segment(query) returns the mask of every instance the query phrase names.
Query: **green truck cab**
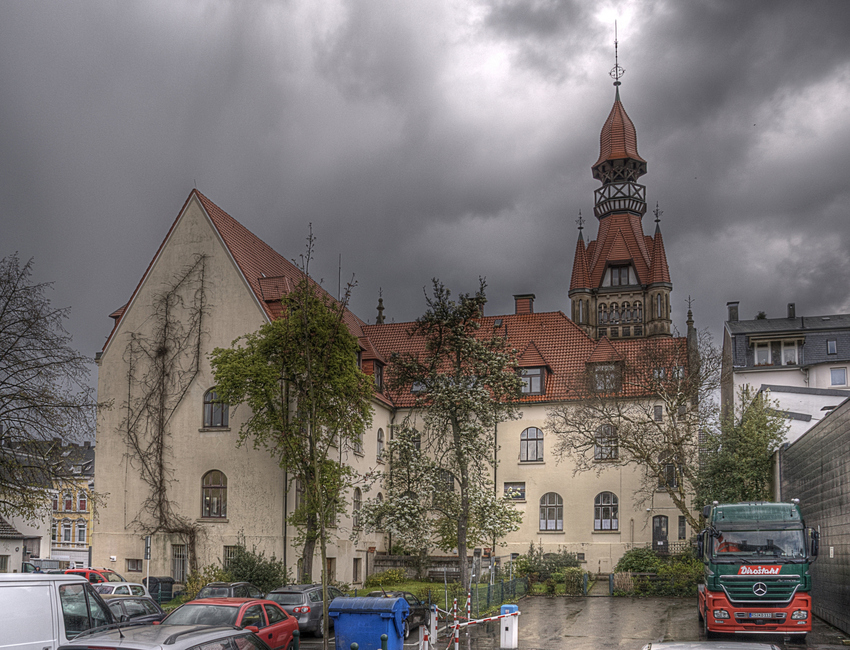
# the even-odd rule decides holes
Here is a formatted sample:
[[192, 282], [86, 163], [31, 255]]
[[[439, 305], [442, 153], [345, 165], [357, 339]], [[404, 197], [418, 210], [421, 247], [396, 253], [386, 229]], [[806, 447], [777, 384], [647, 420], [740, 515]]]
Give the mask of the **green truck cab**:
[[705, 582], [699, 586], [698, 601], [699, 615], [707, 637], [722, 633], [782, 634], [804, 638], [811, 629], [811, 575], [809, 569], [818, 553], [818, 533], [805, 526], [797, 499], [789, 503], [773, 503], [761, 502], [708, 505], [703, 511], [707, 526], [698, 536], [698, 553], [705, 566]]

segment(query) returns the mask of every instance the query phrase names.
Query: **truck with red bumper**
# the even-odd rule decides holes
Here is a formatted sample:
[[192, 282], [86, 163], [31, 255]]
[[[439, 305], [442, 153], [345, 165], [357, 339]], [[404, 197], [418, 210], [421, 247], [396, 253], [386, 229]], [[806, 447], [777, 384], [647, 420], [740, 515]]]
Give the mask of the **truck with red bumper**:
[[703, 623], [706, 636], [722, 633], [778, 634], [804, 637], [811, 629], [812, 604], [810, 564], [818, 554], [818, 533], [805, 526], [797, 499], [790, 503], [764, 503], [713, 504], [704, 508], [706, 527], [698, 536], [698, 553], [705, 566], [705, 582], [699, 586], [698, 599], [699, 616]]

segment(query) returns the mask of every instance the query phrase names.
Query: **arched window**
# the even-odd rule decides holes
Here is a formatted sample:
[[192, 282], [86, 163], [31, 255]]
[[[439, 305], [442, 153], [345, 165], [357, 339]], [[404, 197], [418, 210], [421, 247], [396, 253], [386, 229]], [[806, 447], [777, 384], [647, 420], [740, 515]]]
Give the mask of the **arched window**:
[[607, 323], [608, 317], [607, 306], [603, 303], [601, 303], [598, 308], [598, 324], [602, 324]]
[[71, 493], [66, 493], [63, 498], [64, 504], [64, 511], [73, 511], [73, 497]]
[[227, 479], [224, 473], [218, 470], [213, 470], [208, 472], [203, 476], [202, 483], [202, 511], [201, 516], [207, 518], [227, 518]]
[[618, 518], [618, 498], [613, 492], [602, 492], [595, 497], [594, 506], [594, 530], [600, 531], [601, 530], [618, 530], [619, 519]]
[[78, 511], [83, 512], [87, 512], [87, 495], [85, 491], [81, 491], [78, 495]]
[[550, 530], [563, 531], [563, 501], [560, 495], [553, 492], [551, 492], [544, 495], [540, 500], [540, 530]]
[[639, 323], [642, 322], [642, 306], [640, 302], [634, 302], [634, 320]]
[[70, 543], [72, 540], [72, 525], [70, 519], [64, 519], [62, 522], [62, 542]]
[[361, 524], [360, 519], [360, 513], [362, 505], [362, 493], [360, 489], [355, 487], [353, 497], [353, 512], [352, 514], [353, 528], [359, 529]]
[[618, 458], [618, 441], [616, 429], [611, 424], [606, 424], [599, 427], [596, 433], [595, 439], [594, 460], [614, 460]]
[[53, 511], [58, 511], [59, 509], [59, 497], [57, 493], [52, 494], [52, 507]]
[[656, 318], [662, 318], [663, 314], [663, 298], [660, 293], [656, 295]]
[[58, 542], [58, 520], [53, 520], [51, 527], [51, 542]]
[[228, 405], [220, 400], [214, 388], [207, 391], [204, 396], [204, 428], [221, 428], [229, 426], [229, 412]]
[[378, 461], [383, 461], [384, 445], [384, 434], [383, 429], [379, 428], [377, 432], [377, 457]]
[[520, 462], [543, 462], [543, 431], [534, 427], [526, 428], [521, 434], [520, 453]]
[[631, 322], [632, 318], [632, 313], [631, 306], [629, 302], [624, 302], [622, 306], [622, 320], [625, 322]]
[[620, 320], [620, 313], [619, 308], [617, 303], [611, 303], [611, 323], [618, 323]]
[[81, 543], [86, 543], [87, 535], [87, 525], [85, 520], [78, 520], [76, 524], [76, 542]]

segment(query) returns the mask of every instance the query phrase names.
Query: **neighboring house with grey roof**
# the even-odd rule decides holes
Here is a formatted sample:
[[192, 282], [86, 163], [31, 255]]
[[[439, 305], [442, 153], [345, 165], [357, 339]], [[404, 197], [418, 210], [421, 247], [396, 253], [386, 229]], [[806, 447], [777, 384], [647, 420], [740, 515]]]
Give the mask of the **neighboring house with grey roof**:
[[778, 402], [790, 425], [785, 439], [792, 443], [850, 395], [850, 314], [796, 317], [795, 303], [789, 303], [786, 318], [738, 319], [739, 302], [728, 302], [728, 319], [724, 325], [721, 391], [721, 404], [724, 414], [735, 408], [741, 387], [748, 385], [757, 392], [769, 393], [770, 399]]
[[20, 571], [22, 563], [22, 551], [24, 536], [13, 526], [0, 516], [0, 573], [11, 573]]

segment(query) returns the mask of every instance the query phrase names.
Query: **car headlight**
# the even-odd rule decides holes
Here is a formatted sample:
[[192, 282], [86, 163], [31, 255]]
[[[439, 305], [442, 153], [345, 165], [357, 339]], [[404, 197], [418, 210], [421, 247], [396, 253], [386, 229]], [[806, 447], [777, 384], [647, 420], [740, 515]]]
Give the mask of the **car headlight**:
[[713, 615], [715, 619], [730, 619], [730, 613], [724, 609], [713, 609]]
[[808, 611], [804, 610], [796, 610], [792, 613], [791, 618], [793, 620], [808, 620]]

